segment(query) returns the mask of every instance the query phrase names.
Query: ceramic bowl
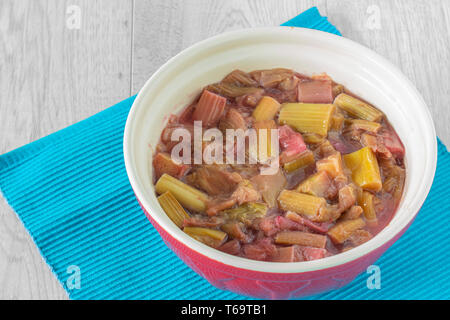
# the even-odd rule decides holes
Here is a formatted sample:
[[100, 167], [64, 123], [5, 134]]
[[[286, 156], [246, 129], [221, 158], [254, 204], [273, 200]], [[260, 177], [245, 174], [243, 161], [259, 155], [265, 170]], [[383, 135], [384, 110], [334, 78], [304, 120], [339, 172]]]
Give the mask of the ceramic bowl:
[[[147, 81], [134, 102], [127, 121], [124, 138], [124, 153], [126, 168], [131, 185], [143, 210], [164, 241], [186, 264], [216, 287], [252, 297], [274, 299], [283, 299], [310, 295], [342, 287], [351, 281], [379, 258], [407, 229], [420, 209], [431, 187], [435, 172], [437, 155], [436, 134], [430, 113], [422, 97], [407, 78], [393, 65], [372, 51], [350, 40], [327, 33], [303, 28], [274, 27], [236, 31], [222, 34], [198, 43], [180, 53], [165, 64]], [[336, 81], [382, 110], [387, 116], [403, 142], [406, 150], [406, 182], [403, 196], [397, 212], [389, 224], [371, 240], [349, 251], [319, 260], [293, 263], [280, 263], [256, 261], [229, 255], [202, 244], [184, 233], [168, 218], [158, 203], [152, 181], [152, 159], [154, 150], [169, 115], [178, 112], [191, 102], [205, 85], [218, 81], [234, 69], [249, 71], [276, 67], [289, 68], [308, 75], [326, 72]]]

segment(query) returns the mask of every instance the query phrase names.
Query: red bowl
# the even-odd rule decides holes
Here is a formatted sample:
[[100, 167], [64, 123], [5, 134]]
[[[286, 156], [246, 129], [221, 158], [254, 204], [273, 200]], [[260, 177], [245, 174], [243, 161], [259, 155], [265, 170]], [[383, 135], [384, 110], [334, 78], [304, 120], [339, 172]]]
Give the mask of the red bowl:
[[145, 209], [141, 203], [141, 207], [152, 224], [159, 233], [167, 246], [194, 271], [215, 287], [224, 290], [228, 290], [243, 295], [263, 299], [273, 299], [277, 300], [304, 297], [340, 288], [348, 284], [371, 265], [405, 232], [409, 225], [388, 242], [363, 256], [349, 262], [325, 269], [300, 273], [281, 273], [256, 271], [234, 267], [220, 262], [193, 250], [173, 237], [160, 226]]
[[[435, 129], [428, 109], [420, 95], [411, 83], [397, 69], [384, 59], [368, 49], [347, 39], [322, 32], [298, 28], [275, 27], [231, 32], [203, 41], [184, 51], [165, 64], [148, 80], [136, 99], [128, 117], [124, 137], [124, 156], [128, 177], [143, 210], [164, 241], [186, 264], [216, 287], [252, 297], [272, 299], [283, 299], [307, 296], [342, 287], [351, 281], [379, 258], [407, 229], [420, 209], [430, 189], [436, 168], [437, 150]], [[326, 72], [335, 80], [380, 108], [387, 116], [405, 145], [406, 153], [406, 176], [405, 191], [395, 216], [380, 233], [362, 245], [337, 255], [318, 260], [292, 263], [277, 263], [251, 260], [226, 254], [205, 245], [188, 236], [170, 220], [159, 205], [152, 182], [152, 159], [154, 150], [169, 114], [177, 112], [190, 103], [204, 85], [218, 81], [235, 68], [247, 71], [274, 67], [285, 67], [307, 74]]]

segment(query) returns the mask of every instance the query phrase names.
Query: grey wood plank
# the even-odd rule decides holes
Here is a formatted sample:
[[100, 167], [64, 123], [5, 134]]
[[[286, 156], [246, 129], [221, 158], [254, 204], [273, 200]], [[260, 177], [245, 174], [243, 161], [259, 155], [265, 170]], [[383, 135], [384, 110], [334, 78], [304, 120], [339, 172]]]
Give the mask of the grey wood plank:
[[[423, 96], [432, 114], [438, 135], [446, 145], [450, 146], [450, 106], [448, 102], [450, 94], [450, 87], [448, 83], [450, 79], [450, 35], [450, 1], [434, 0], [417, 0], [413, 1], [405, 0], [372, 0], [368, 1], [334, 0], [327, 0], [327, 12], [332, 22], [340, 29], [344, 36], [363, 44], [385, 57], [402, 70], [405, 75], [412, 81]], [[367, 22], [372, 14], [368, 14], [368, 8], [376, 5], [380, 14], [380, 29], [367, 28]]]
[[[345, 36], [367, 46], [385, 57], [399, 67], [416, 86], [423, 95], [434, 117], [438, 135], [446, 144], [450, 146], [450, 115], [448, 102], [450, 71], [448, 64], [450, 57], [449, 42], [450, 2], [439, 0], [358, 0], [326, 0], [320, 1], [298, 0], [235, 0], [225, 1], [217, 0], [155, 1], [136, 0], [136, 7], [132, 91], [137, 92], [154, 71], [172, 56], [195, 42], [226, 31], [250, 27], [278, 25], [314, 5], [336, 25]], [[373, 15], [373, 10], [379, 10], [380, 29], [368, 27], [368, 21]]]
[[[96, 113], [130, 95], [132, 20], [132, 0], [1, 0], [0, 6], [0, 154], [42, 137]], [[0, 299], [67, 299], [67, 295], [42, 258], [27, 232], [15, 214], [2, 199], [0, 207]], [[73, 28], [75, 20], [71, 20], [78, 9], [81, 17], [80, 29]], [[72, 5], [75, 11], [68, 10]]]
[[276, 26], [286, 21], [314, 5], [323, 11], [326, 9], [326, 0], [317, 1], [309, 0], [215, 0], [187, 0], [183, 1], [171, 0], [154, 0], [150, 1], [142, 0], [135, 0], [133, 76], [132, 92], [137, 92], [154, 71], [173, 56], [189, 46], [199, 41], [223, 32], [251, 27]]

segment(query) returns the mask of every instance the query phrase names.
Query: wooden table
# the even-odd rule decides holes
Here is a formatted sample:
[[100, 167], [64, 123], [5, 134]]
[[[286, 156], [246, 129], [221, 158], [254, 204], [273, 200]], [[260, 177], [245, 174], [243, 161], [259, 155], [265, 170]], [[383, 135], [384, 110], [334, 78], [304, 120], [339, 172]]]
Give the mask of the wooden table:
[[[172, 56], [198, 41], [229, 30], [262, 26], [276, 26], [314, 5], [338, 27], [343, 35], [369, 47], [394, 63], [409, 77], [423, 95], [434, 116], [438, 136], [450, 146], [449, 82], [450, 78], [450, 0], [318, 0], [146, 0], [1, 0], [0, 8], [0, 154], [4, 153], [88, 117], [137, 92], [151, 74]], [[0, 299], [67, 299], [67, 295], [42, 258], [27, 232], [15, 214], [2, 199], [0, 203]]]

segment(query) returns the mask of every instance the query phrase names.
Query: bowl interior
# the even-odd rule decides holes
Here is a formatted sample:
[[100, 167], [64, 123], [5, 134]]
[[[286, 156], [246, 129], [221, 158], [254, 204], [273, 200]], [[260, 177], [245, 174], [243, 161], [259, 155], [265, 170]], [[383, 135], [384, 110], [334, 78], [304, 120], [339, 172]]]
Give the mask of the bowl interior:
[[[203, 41], [184, 51], [165, 64], [144, 86], [134, 104], [129, 116], [125, 133], [124, 151], [128, 175], [138, 198], [157, 223], [177, 239], [199, 252], [224, 263], [253, 270], [279, 272], [302, 272], [334, 266], [357, 258], [389, 241], [413, 219], [428, 194], [434, 175], [436, 160], [436, 142], [434, 126], [429, 112], [423, 100], [411, 83], [391, 64], [368, 49], [344, 38], [313, 30], [297, 28], [277, 27], [248, 30], [228, 33]], [[152, 160], [153, 152], [169, 114], [178, 112], [193, 100], [205, 85], [218, 81], [234, 69], [250, 70], [284, 67], [309, 75], [326, 72], [334, 79], [384, 112], [402, 140], [406, 149], [406, 182], [404, 194], [398, 210], [390, 224], [370, 241], [359, 247], [335, 256], [315, 261], [285, 264], [254, 261], [228, 255], [208, 247], [192, 239], [176, 227], [161, 209], [156, 199], [152, 182]]]

